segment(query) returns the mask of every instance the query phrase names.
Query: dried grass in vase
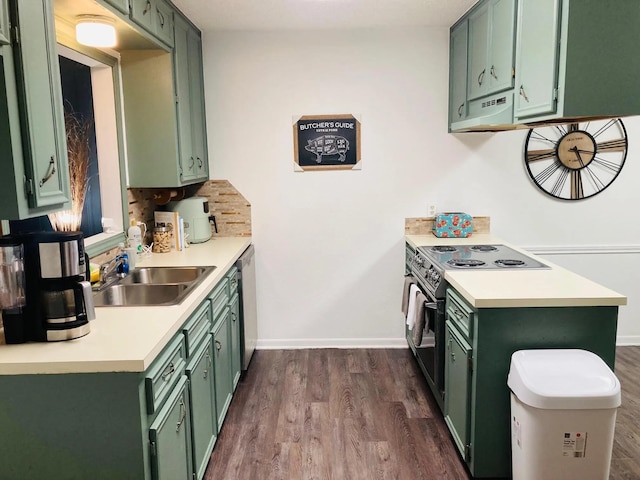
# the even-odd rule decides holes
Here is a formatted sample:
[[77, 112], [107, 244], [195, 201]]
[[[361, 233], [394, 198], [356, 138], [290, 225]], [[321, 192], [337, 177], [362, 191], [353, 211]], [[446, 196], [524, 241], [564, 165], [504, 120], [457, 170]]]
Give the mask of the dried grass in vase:
[[92, 122], [83, 119], [77, 112], [65, 112], [65, 123], [68, 159], [69, 166], [71, 206], [70, 210], [59, 211], [48, 215], [54, 231], [79, 231], [82, 220], [82, 214], [87, 187], [90, 156], [89, 140], [92, 129]]

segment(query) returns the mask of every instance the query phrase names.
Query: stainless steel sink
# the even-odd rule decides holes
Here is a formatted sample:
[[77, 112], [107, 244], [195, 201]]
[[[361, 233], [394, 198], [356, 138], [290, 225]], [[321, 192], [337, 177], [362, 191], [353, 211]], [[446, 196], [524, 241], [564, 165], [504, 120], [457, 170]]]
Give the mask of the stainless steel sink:
[[134, 270], [122, 280], [118, 284], [174, 284], [178, 283], [182, 284], [187, 283], [189, 284], [199, 279], [214, 269], [216, 267], [142, 267]]
[[205, 279], [208, 274], [216, 268], [214, 265], [207, 267], [145, 267], [134, 270], [126, 277], [98, 292], [94, 296], [95, 307], [136, 306], [151, 306], [174, 305], [178, 304]]

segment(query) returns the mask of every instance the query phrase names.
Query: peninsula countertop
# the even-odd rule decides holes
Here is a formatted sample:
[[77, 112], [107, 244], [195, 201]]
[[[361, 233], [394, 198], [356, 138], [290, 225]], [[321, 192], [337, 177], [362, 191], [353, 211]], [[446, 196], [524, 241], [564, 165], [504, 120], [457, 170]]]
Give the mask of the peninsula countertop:
[[153, 266], [217, 266], [198, 287], [178, 305], [150, 307], [96, 307], [96, 319], [90, 322], [91, 332], [86, 336], [69, 341], [42, 343], [36, 342], [14, 345], [0, 345], [0, 375], [81, 373], [102, 372], [144, 372], [151, 363], [217, 283], [251, 243], [251, 237], [215, 237], [204, 243], [192, 245], [180, 252], [160, 253], [151, 254], [138, 260], [136, 267]]
[[406, 235], [405, 240], [413, 247], [452, 244], [462, 245], [503, 244], [515, 249], [547, 265], [550, 269], [530, 270], [481, 270], [475, 271], [445, 270], [445, 280], [454, 288], [475, 308], [541, 307], [588, 306], [613, 306], [626, 305], [627, 298], [620, 294], [542, 258], [508, 243], [490, 234], [474, 234], [467, 238], [438, 238], [431, 234], [425, 235]]

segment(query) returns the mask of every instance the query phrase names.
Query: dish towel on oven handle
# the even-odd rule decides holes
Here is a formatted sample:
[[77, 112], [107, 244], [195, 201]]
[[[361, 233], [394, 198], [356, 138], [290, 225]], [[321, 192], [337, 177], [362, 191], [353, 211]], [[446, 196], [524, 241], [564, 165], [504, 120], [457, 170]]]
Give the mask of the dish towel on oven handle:
[[[433, 325], [431, 325], [431, 319], [429, 325], [426, 324], [427, 316], [427, 310], [429, 309], [436, 308], [437, 304], [434, 302], [429, 302], [428, 298], [421, 292], [418, 292], [416, 299], [415, 326], [412, 332], [413, 342], [415, 346], [420, 346], [422, 342], [424, 329], [433, 330]], [[429, 315], [429, 319], [433, 318]]]
[[416, 322], [417, 298], [418, 293], [422, 293], [419, 288], [416, 284], [411, 284], [409, 290], [409, 297], [407, 313], [406, 319], [406, 323], [409, 329], [409, 330], [413, 330]]
[[406, 275], [404, 281], [403, 293], [402, 302], [402, 312], [405, 319], [406, 319], [408, 311], [409, 297], [409, 292], [411, 284], [416, 284], [415, 278], [411, 275]]

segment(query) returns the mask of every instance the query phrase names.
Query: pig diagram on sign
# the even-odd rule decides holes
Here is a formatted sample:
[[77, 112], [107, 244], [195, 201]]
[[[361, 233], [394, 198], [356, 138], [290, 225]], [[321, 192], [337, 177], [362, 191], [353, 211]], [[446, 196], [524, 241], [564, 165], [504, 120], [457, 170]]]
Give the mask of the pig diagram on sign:
[[361, 169], [360, 158], [360, 121], [352, 114], [338, 114], [336, 115], [310, 115], [294, 117], [293, 131], [294, 135], [294, 171], [343, 169], [357, 170]]
[[316, 155], [315, 161], [318, 163], [322, 163], [322, 157], [326, 155], [328, 156], [338, 154], [338, 161], [344, 162], [346, 158], [346, 153], [349, 149], [349, 142], [345, 137], [334, 135], [323, 135], [311, 140], [307, 140], [308, 144], [304, 148], [308, 151]]

